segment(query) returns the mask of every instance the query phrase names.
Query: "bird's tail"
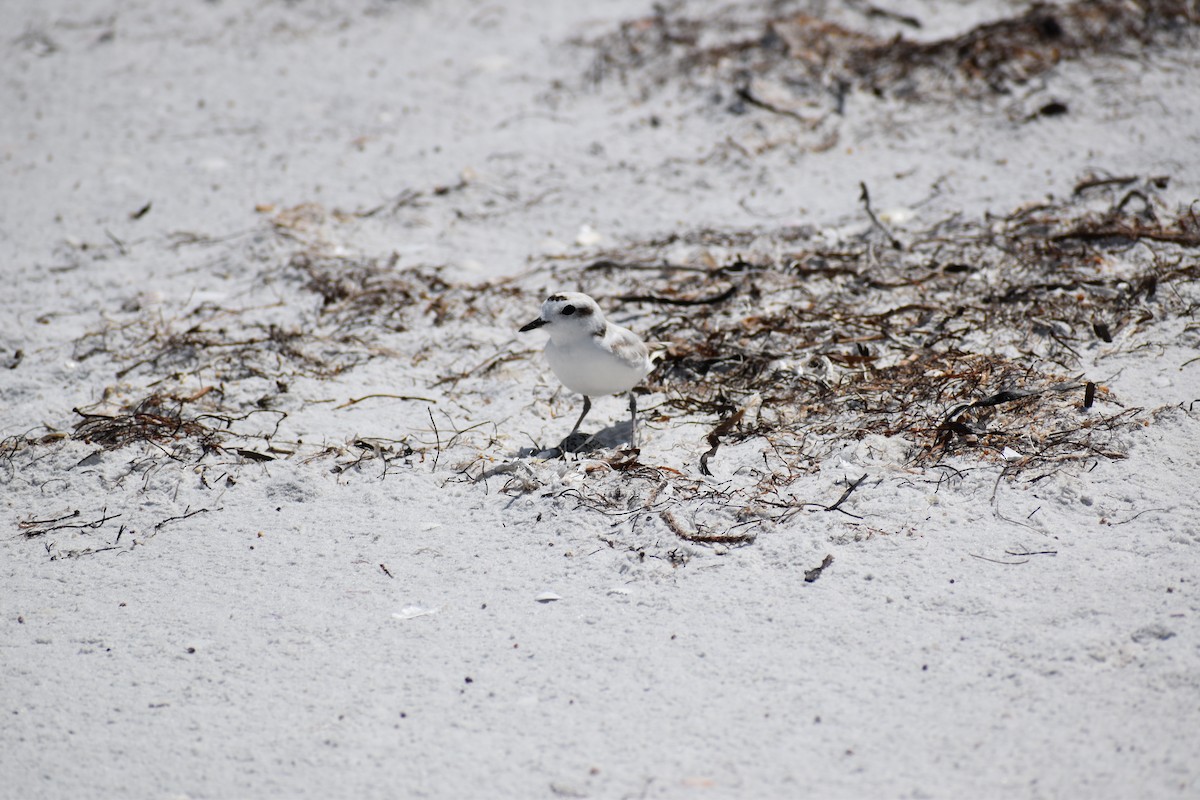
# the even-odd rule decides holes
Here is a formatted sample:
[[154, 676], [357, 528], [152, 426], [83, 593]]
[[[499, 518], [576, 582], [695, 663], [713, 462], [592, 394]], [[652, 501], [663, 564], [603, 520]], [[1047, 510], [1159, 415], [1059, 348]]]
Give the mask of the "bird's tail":
[[657, 364], [657, 362], [667, 356], [672, 343], [659, 341], [651, 341], [646, 343], [649, 361], [653, 364]]

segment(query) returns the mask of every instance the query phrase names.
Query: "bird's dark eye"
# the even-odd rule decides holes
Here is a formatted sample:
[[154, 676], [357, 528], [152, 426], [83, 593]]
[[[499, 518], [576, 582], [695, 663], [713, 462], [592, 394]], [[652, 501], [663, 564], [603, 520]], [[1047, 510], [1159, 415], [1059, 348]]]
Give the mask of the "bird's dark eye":
[[576, 311], [576, 307], [572, 305], [568, 304], [563, 307], [561, 311], [562, 315], [569, 316], [573, 315]]

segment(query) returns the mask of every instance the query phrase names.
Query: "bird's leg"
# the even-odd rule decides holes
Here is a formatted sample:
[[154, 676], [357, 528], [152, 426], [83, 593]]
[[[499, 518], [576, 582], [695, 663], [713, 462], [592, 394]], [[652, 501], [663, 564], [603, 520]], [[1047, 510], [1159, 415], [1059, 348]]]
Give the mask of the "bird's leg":
[[567, 438], [576, 433], [579, 429], [584, 419], [590, 411], [591, 407], [590, 399], [587, 395], [583, 397], [584, 403], [583, 410]]
[[629, 393], [629, 405], [631, 416], [631, 446], [636, 449], [638, 445], [637, 428], [637, 420], [636, 422], [637, 409], [636, 396], [632, 389]]
[[[559, 444], [559, 448], [563, 453], [576, 451], [580, 445], [578, 441], [573, 445], [569, 445], [575, 437], [584, 419], [590, 411], [591, 405], [589, 396], [584, 396], [584, 406], [582, 412], [571, 431], [567, 435]], [[585, 442], [588, 437], [583, 437]]]

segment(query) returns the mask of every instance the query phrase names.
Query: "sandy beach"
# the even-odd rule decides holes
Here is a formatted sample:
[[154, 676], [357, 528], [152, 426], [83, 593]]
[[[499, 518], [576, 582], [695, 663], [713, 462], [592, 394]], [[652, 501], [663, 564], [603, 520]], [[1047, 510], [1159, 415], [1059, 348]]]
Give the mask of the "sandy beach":
[[[8, 5], [0, 51], [0, 714], [0, 798], [1184, 798], [1200, 796], [1200, 318], [1200, 7], [1181, 0], [1045, 4], [982, 2], [420, 2], [416, 0], [54, 0]], [[613, 321], [664, 345], [665, 357], [638, 389], [638, 448], [623, 397], [595, 397], [580, 447], [560, 447], [581, 407], [543, 359], [544, 332], [517, 333], [553, 291], [586, 291]]]

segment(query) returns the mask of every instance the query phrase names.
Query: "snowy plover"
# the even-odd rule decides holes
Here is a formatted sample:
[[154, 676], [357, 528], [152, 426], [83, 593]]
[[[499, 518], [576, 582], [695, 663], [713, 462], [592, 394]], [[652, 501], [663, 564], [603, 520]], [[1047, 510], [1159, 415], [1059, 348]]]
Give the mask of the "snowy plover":
[[[644, 341], [630, 330], [607, 321], [596, 302], [589, 295], [573, 292], [552, 294], [543, 304], [538, 318], [519, 329], [523, 332], [545, 327], [550, 336], [544, 352], [553, 372], [567, 388], [582, 395], [584, 400], [583, 410], [564, 442], [576, 433], [590, 409], [592, 396], [614, 394], [631, 390], [654, 368], [650, 349]], [[636, 447], [636, 397], [630, 391], [629, 404], [633, 426], [631, 444]]]

